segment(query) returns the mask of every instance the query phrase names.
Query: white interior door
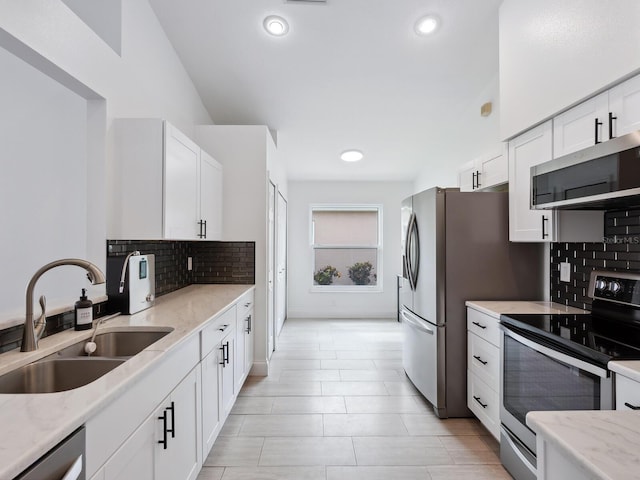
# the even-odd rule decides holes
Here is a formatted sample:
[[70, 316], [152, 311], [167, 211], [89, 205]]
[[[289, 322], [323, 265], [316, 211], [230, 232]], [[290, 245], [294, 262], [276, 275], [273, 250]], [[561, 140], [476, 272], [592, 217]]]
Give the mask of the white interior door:
[[275, 281], [274, 268], [274, 261], [276, 240], [275, 235], [275, 217], [276, 187], [270, 180], [269, 185], [269, 192], [268, 224], [267, 267], [268, 279], [267, 302], [267, 325], [268, 347], [267, 356], [269, 359], [275, 348], [274, 308], [275, 304], [274, 285]]
[[286, 303], [287, 281], [287, 202], [282, 195], [278, 191], [276, 212], [277, 222], [276, 274], [276, 317], [275, 336], [279, 335], [286, 318]]

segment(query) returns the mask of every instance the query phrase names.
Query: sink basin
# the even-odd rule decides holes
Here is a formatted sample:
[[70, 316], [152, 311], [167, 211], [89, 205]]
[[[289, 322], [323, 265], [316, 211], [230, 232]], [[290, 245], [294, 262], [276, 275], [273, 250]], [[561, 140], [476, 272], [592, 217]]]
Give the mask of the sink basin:
[[85, 353], [84, 348], [89, 339], [79, 342], [35, 362], [16, 369], [0, 377], [0, 394], [49, 393], [66, 391], [86, 385], [94, 381], [123, 363], [130, 357], [135, 355], [171, 332], [174, 328], [155, 328], [148, 330], [133, 330], [104, 332], [96, 335], [95, 342], [97, 347], [95, 352], [90, 356]]
[[89, 384], [123, 363], [125, 359], [69, 358], [62, 359], [44, 359], [24, 366], [4, 375], [0, 376], [0, 393], [7, 394], [42, 393], [60, 392], [77, 388]]
[[[138, 330], [107, 332], [98, 334], [95, 338], [96, 350], [90, 357], [129, 357], [135, 355], [144, 349], [162, 338], [174, 329], [164, 329], [162, 330]], [[85, 345], [88, 340], [84, 340], [61, 350], [50, 356], [54, 358], [65, 357], [86, 357], [87, 355], [84, 350]]]

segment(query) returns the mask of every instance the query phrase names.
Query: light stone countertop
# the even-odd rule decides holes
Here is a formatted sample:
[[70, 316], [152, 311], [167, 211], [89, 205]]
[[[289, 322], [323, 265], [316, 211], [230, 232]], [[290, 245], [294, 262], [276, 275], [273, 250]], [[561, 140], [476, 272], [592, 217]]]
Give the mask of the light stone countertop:
[[465, 305], [495, 318], [499, 319], [501, 314], [578, 314], [589, 313], [588, 311], [548, 301], [466, 301]]
[[[105, 322], [100, 326], [99, 331], [116, 330], [123, 327], [173, 327], [174, 331], [92, 383], [69, 391], [46, 394], [0, 394], [0, 422], [2, 433], [0, 444], [0, 479], [12, 479], [85, 422], [141, 375], [150, 369], [169, 352], [202, 329], [209, 320], [229, 307], [246, 292], [252, 289], [254, 285], [192, 285], [158, 298], [154, 307], [130, 316], [119, 316]], [[32, 352], [21, 352], [14, 350], [0, 355], [0, 374], [39, 359], [67, 346], [90, 338], [94, 330], [78, 331], [68, 330], [40, 340], [39, 350]]]
[[628, 378], [637, 382], [640, 382], [640, 360], [630, 360], [628, 361], [612, 361], [608, 363], [608, 368], [613, 371]]
[[640, 479], [640, 416], [637, 412], [627, 411], [610, 411], [576, 411], [530, 412], [526, 416], [527, 425], [543, 438], [565, 458], [585, 473], [586, 478], [609, 480]]

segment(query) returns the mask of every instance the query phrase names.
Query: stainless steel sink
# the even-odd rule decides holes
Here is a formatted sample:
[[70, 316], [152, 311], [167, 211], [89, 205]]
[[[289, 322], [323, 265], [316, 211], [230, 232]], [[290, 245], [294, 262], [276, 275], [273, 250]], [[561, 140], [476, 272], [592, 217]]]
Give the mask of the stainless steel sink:
[[16, 369], [0, 377], [0, 394], [49, 393], [60, 392], [77, 388], [91, 383], [123, 363], [130, 357], [135, 355], [171, 332], [173, 328], [168, 327], [145, 330], [132, 330], [105, 332], [96, 335], [94, 340], [97, 347], [95, 352], [90, 357], [86, 354], [84, 348], [89, 339], [74, 344], [35, 362]]
[[0, 376], [0, 393], [5, 394], [46, 393], [60, 392], [77, 388], [88, 384], [92, 382], [125, 362], [125, 359], [85, 358], [66, 358], [62, 359], [44, 359], [27, 365]]
[[[141, 330], [106, 332], [96, 335], [95, 342], [97, 347], [95, 352], [91, 354], [90, 358], [95, 357], [129, 357], [135, 355], [141, 351], [162, 338], [172, 331], [172, 328], [158, 330]], [[55, 358], [64, 357], [87, 357], [84, 348], [88, 340], [84, 340], [61, 350], [50, 356]]]

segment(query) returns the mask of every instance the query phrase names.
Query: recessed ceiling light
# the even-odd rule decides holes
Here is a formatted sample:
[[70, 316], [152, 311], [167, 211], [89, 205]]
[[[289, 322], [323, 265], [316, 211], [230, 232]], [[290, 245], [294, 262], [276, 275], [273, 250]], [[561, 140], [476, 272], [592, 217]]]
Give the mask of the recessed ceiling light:
[[355, 162], [359, 161], [363, 159], [363, 154], [361, 151], [357, 150], [347, 150], [342, 153], [340, 157], [343, 161], [348, 162]]
[[437, 30], [440, 24], [439, 20], [436, 16], [432, 15], [428, 15], [418, 20], [415, 25], [415, 30], [417, 34], [422, 35], [427, 35], [431, 34]]
[[273, 15], [265, 18], [263, 25], [266, 31], [270, 34], [274, 36], [282, 36], [286, 34], [289, 30], [289, 26], [287, 22], [284, 18], [277, 16]]

